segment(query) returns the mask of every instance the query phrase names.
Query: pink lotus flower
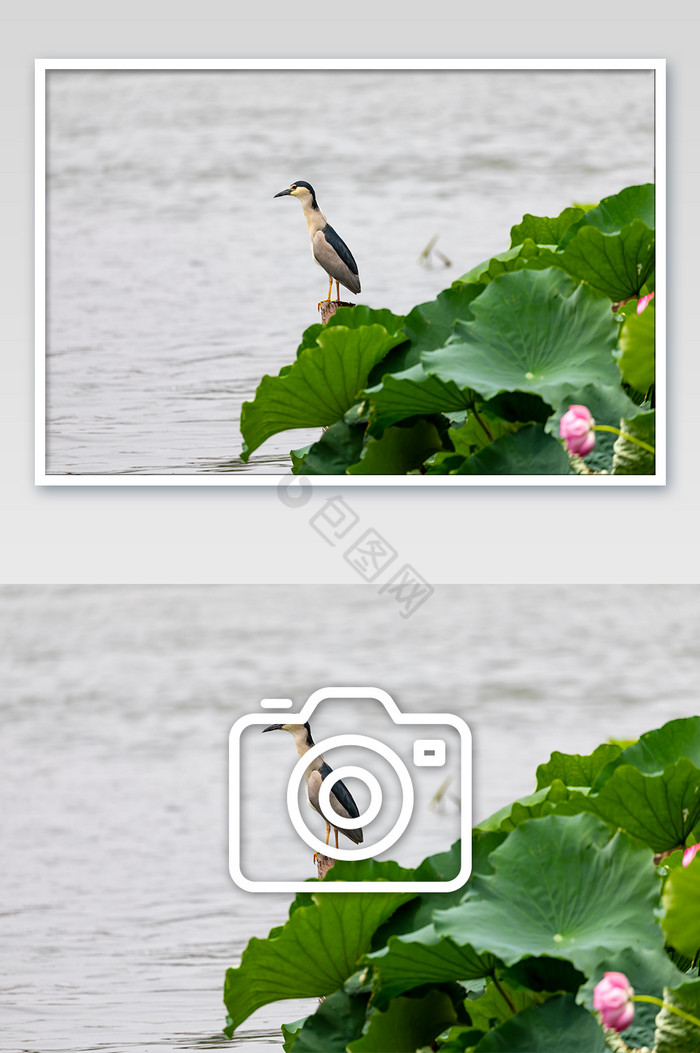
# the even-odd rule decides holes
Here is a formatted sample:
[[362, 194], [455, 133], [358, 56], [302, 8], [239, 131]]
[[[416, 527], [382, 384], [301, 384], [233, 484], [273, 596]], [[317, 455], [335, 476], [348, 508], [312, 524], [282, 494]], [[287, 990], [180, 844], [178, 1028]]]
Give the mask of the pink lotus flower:
[[649, 303], [654, 297], [654, 293], [653, 292], [638, 299], [637, 308], [637, 314], [640, 315], [645, 309]]
[[700, 849], [700, 843], [697, 843], [685, 849], [682, 860], [682, 866], [687, 867]]
[[593, 1002], [593, 1007], [601, 1013], [602, 1021], [605, 1026], [621, 1032], [631, 1024], [634, 1017], [634, 1007], [632, 1003], [634, 992], [625, 974], [618, 972], [605, 972], [603, 979], [594, 987]]
[[580, 405], [570, 405], [568, 410], [562, 417], [560, 421], [560, 435], [564, 440], [568, 450], [572, 454], [584, 457], [594, 448], [596, 439], [594, 431], [595, 421], [587, 407]]

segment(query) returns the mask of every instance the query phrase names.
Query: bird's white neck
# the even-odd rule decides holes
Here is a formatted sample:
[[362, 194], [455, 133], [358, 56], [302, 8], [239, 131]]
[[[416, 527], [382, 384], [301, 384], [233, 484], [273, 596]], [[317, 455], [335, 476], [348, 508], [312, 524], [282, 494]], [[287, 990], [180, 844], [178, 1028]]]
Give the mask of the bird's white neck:
[[313, 208], [310, 200], [302, 202], [303, 209], [309, 233], [312, 238], [316, 232], [323, 229], [327, 224], [326, 216], [317, 208]]
[[[308, 735], [305, 727], [299, 727], [292, 733], [299, 757], [303, 757], [311, 748], [308, 742]], [[310, 773], [321, 768], [324, 762], [322, 755], [313, 759], [305, 772], [305, 778], [308, 780]]]
[[300, 726], [292, 732], [297, 751], [300, 757], [302, 756], [311, 748], [308, 743], [308, 733], [305, 726]]

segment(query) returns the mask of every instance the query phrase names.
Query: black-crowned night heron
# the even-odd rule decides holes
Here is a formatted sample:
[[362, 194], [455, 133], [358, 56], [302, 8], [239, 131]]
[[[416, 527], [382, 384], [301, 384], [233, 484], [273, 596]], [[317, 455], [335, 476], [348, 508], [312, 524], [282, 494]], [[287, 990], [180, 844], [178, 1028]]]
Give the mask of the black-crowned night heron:
[[[324, 760], [322, 756], [317, 756], [305, 771], [305, 778], [309, 803], [322, 817], [326, 823], [326, 845], [329, 844], [331, 826], [335, 831], [335, 847], [338, 848], [338, 832], [342, 833], [357, 845], [363, 841], [363, 833], [361, 829], [346, 829], [337, 821], [343, 817], [355, 819], [359, 817], [359, 810], [350, 792], [342, 780], [336, 780], [330, 793], [330, 801], [334, 814], [327, 815], [321, 810], [319, 802], [319, 792], [323, 781], [333, 770]], [[263, 733], [278, 730], [285, 730], [293, 736], [300, 758], [314, 746], [309, 723], [302, 724], [274, 724], [263, 729]]]
[[311, 241], [313, 259], [329, 274], [328, 302], [330, 301], [333, 280], [336, 281], [336, 302], [340, 302], [339, 285], [342, 285], [354, 294], [358, 294], [361, 290], [357, 264], [348, 247], [328, 222], [319, 208], [313, 187], [305, 181], [298, 181], [273, 197], [294, 196], [301, 202]]

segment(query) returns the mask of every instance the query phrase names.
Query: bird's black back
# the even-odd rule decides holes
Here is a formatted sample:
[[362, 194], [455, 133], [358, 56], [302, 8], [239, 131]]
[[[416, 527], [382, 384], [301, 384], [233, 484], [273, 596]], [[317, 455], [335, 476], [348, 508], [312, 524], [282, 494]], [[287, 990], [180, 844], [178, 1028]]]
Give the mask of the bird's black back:
[[337, 253], [341, 259], [353, 274], [357, 276], [359, 274], [358, 267], [354, 258], [348, 247], [332, 226], [328, 223], [323, 229], [323, 233], [328, 243]]
[[[357, 818], [360, 813], [355, 801], [350, 792], [342, 781], [338, 779], [333, 786], [333, 793], [339, 802], [347, 811], [352, 818]], [[334, 770], [324, 761], [319, 770], [322, 780], [324, 780]]]

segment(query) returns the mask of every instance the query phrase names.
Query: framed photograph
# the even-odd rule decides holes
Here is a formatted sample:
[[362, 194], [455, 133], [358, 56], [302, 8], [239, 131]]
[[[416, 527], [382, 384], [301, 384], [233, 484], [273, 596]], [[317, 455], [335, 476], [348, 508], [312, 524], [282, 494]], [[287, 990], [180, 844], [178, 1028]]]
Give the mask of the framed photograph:
[[665, 60], [75, 60], [36, 62], [36, 483], [44, 485], [274, 485], [292, 475], [340, 485], [660, 485], [665, 483]]

